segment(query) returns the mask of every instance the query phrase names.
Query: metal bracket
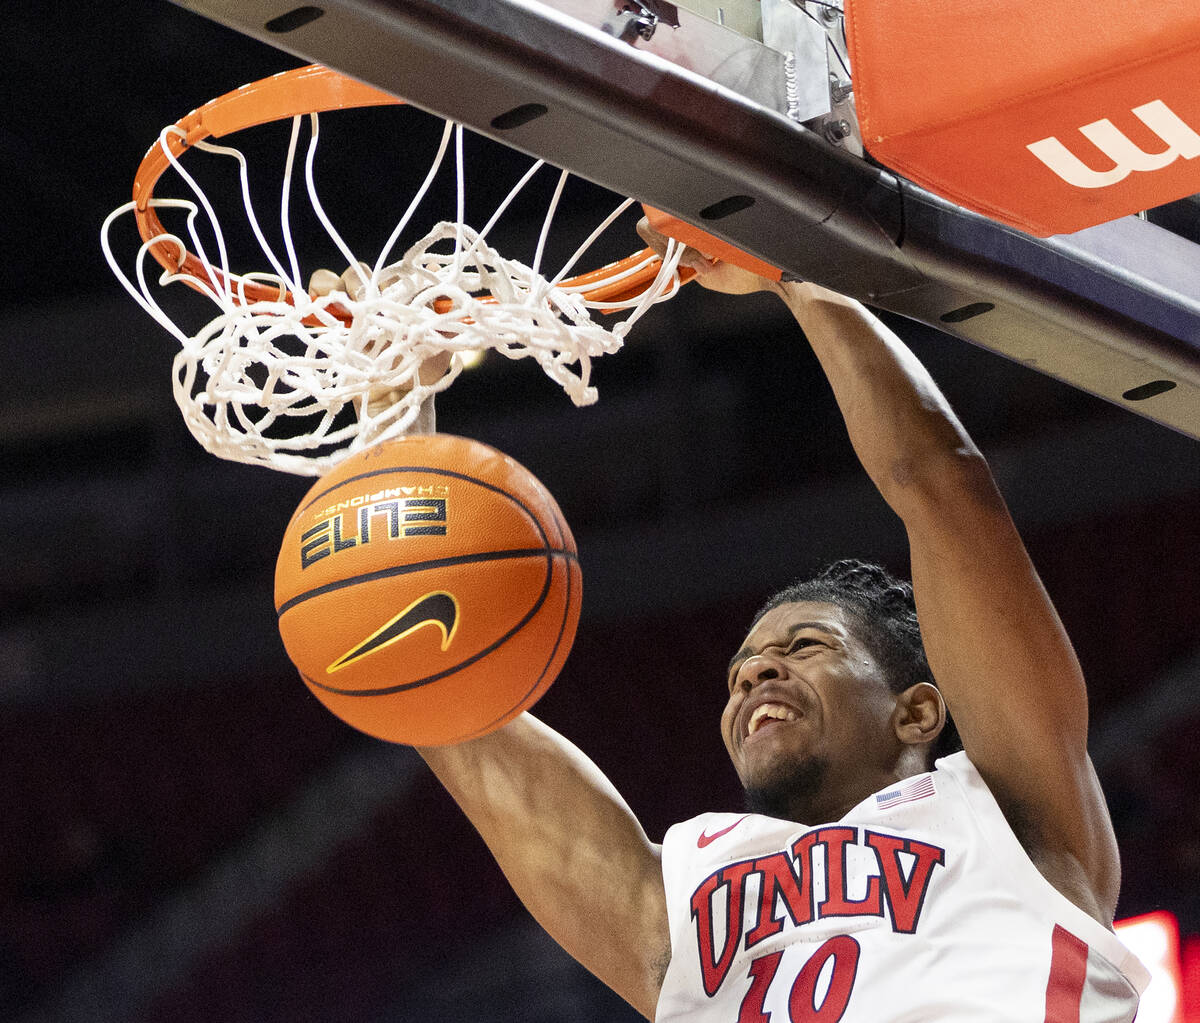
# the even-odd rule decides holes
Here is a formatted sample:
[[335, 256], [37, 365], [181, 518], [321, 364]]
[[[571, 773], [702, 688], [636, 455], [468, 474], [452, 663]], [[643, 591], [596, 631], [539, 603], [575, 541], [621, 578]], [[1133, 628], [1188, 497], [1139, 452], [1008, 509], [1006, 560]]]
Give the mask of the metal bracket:
[[830, 110], [826, 73], [825, 40], [823, 27], [804, 10], [788, 0], [761, 0], [762, 34], [765, 45], [784, 54], [785, 89], [788, 100], [787, 113], [791, 119], [803, 123], [824, 119]]
[[[862, 157], [864, 152], [854, 100], [851, 63], [845, 33], [843, 12], [831, 4], [810, 2], [802, 5], [805, 9], [816, 8], [814, 20], [820, 24], [825, 34], [829, 89], [830, 111], [828, 117], [809, 124], [810, 128], [817, 131], [831, 143], [845, 149], [856, 156]], [[800, 5], [802, 0], [792, 0]]]

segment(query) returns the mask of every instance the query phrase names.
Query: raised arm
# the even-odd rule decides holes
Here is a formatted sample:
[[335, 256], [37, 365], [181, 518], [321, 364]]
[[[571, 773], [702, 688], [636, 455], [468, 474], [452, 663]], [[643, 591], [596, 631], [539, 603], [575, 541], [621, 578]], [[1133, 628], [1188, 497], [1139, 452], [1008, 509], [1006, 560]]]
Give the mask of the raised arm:
[[450, 747], [418, 750], [482, 836], [520, 899], [549, 934], [571, 955], [648, 1018], [652, 1019], [671, 948], [659, 854], [622, 798], [596, 766], [566, 739], [527, 713], [491, 735]]
[[971, 758], [999, 802], [1019, 838], [1047, 879], [1079, 906], [1108, 925], [1115, 907], [1119, 877], [1117, 851], [1106, 806], [1086, 749], [1087, 703], [1083, 677], [1071, 644], [1029, 558], [986, 463], [924, 368], [898, 338], [858, 303], [810, 284], [787, 284], [777, 289], [800, 323], [829, 380], [861, 464], [908, 531], [915, 598], [928, 660]]
[[[809, 283], [778, 284], [688, 250], [681, 263], [695, 268], [701, 285], [731, 294], [771, 290], [784, 300], [804, 331], [832, 387], [859, 461], [907, 530], [917, 610], [929, 663], [971, 758], [996, 797], [1019, 839], [1045, 877], [1069, 899], [1107, 926], [1111, 924], [1119, 886], [1119, 859], [1107, 807], [1087, 751], [1087, 698], [1080, 666], [1055, 610], [1031, 562], [986, 463], [927, 372], [907, 347], [861, 304]], [[666, 241], [643, 222], [638, 228], [648, 243], [662, 250]]]

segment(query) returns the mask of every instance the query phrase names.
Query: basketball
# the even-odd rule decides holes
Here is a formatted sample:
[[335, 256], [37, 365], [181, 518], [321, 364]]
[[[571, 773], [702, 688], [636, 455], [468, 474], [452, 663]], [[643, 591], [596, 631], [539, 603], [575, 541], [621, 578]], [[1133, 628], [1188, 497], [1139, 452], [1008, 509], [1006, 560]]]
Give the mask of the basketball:
[[556, 678], [573, 643], [581, 605], [581, 576], [574, 540], [553, 497], [529, 471], [503, 453], [467, 438], [437, 434], [406, 437], [374, 445], [340, 463], [310, 489], [287, 526], [276, 568], [275, 600], [281, 636], [288, 654], [310, 691], [333, 713], [353, 727], [383, 740], [418, 746], [451, 744], [491, 732], [534, 704]]

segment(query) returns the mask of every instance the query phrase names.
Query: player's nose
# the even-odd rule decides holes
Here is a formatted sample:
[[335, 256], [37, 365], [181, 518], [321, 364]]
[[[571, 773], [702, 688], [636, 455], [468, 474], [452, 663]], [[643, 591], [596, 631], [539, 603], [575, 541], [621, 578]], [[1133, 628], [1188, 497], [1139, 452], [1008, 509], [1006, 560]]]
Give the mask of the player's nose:
[[781, 678], [785, 672], [784, 666], [780, 660], [768, 653], [760, 653], [747, 658], [739, 668], [736, 680], [736, 686], [748, 692], [760, 683]]

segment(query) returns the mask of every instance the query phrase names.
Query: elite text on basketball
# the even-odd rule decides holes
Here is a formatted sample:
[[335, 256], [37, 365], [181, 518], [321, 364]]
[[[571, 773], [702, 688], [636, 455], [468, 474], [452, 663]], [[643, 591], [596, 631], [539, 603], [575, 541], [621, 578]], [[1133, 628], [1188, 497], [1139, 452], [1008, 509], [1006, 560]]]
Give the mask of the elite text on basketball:
[[405, 536], [432, 535], [447, 535], [447, 496], [435, 497], [387, 497], [334, 513], [318, 522], [301, 535], [300, 553], [302, 571], [327, 556], [373, 542], [383, 529], [386, 540], [395, 540]]

